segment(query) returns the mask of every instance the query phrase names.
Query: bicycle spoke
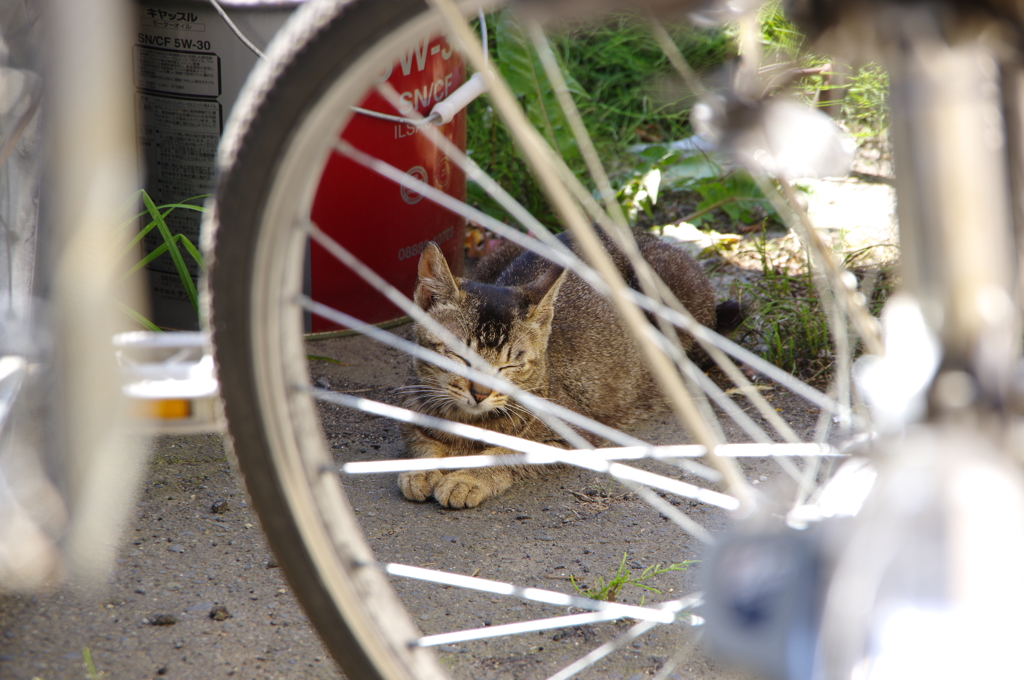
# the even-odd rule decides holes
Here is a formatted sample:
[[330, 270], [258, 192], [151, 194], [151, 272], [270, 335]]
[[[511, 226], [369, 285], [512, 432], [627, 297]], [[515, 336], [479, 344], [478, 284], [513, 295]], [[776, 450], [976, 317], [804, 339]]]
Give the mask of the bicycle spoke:
[[627, 617], [616, 614], [605, 612], [594, 612], [592, 613], [578, 614], [506, 624], [490, 626], [449, 633], [430, 635], [420, 638], [417, 642], [418, 646], [425, 647], [434, 646], [535, 632], [597, 623], [616, 620]]
[[[456, 469], [482, 467], [496, 465], [545, 464], [552, 461], [546, 460], [546, 451], [537, 456], [512, 454], [494, 455], [472, 455], [443, 458], [415, 459], [400, 459], [377, 461], [356, 461], [343, 464], [340, 470], [347, 474], [371, 474], [438, 469]], [[809, 444], [726, 444], [718, 447], [716, 453], [721, 456], [734, 458], [795, 457], [813, 457], [817, 458], [846, 457], [829, 445]], [[627, 447], [608, 447], [575, 451], [585, 454], [592, 459], [605, 461], [646, 459], [665, 460], [705, 456], [707, 451], [703, 445], [667, 445], [661, 446]], [[385, 414], [361, 408], [365, 404], [357, 404], [353, 401], [361, 398], [334, 392], [311, 390], [315, 397], [379, 415]], [[713, 482], [721, 480], [716, 471], [705, 469], [699, 475]], [[550, 446], [556, 452], [574, 451]], [[422, 425], [430, 426], [425, 420]], [[415, 416], [409, 415], [410, 422]], [[367, 401], [367, 405], [377, 403]], [[410, 410], [408, 414], [418, 413]]]
[[740, 505], [734, 497], [617, 463], [606, 461], [591, 455], [593, 450], [571, 451], [533, 441], [505, 435], [489, 430], [421, 414], [417, 412], [362, 398], [313, 388], [299, 387], [321, 399], [370, 413], [447, 432], [455, 435], [514, 450], [522, 451], [534, 457], [530, 462], [538, 464], [563, 463], [598, 472], [604, 472], [614, 477], [643, 484], [729, 510], [736, 510]]
[[483, 592], [516, 597], [526, 601], [582, 609], [614, 615], [618, 618], [632, 618], [654, 623], [673, 623], [676, 619], [676, 613], [684, 608], [694, 606], [696, 596], [686, 600], [679, 600], [652, 607], [645, 607], [592, 599], [539, 588], [524, 587], [493, 580], [400, 564], [389, 563], [382, 566], [383, 571], [391, 575]]
[[[658, 624], [648, 621], [641, 621], [619, 636], [595, 649], [588, 654], [559, 672], [551, 676], [546, 680], [565, 680], [590, 667], [605, 657], [627, 645], [637, 638], [654, 628]], [[694, 595], [689, 598], [668, 603], [662, 603], [662, 607], [669, 608], [680, 611], [697, 606], [701, 601], [701, 595]]]

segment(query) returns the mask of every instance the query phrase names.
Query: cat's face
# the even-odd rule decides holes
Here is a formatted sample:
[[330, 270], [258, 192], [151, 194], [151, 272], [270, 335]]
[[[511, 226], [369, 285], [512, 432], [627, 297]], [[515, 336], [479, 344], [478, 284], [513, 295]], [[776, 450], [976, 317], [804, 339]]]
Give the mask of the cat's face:
[[[546, 383], [546, 351], [553, 313], [553, 303], [562, 279], [557, 272], [529, 286], [517, 287], [499, 287], [468, 281], [457, 283], [440, 253], [427, 248], [421, 260], [415, 301], [437, 322], [490, 364], [495, 373], [524, 390], [534, 391]], [[417, 361], [420, 402], [444, 416], [473, 419], [503, 412], [512, 416], [522, 408], [505, 394], [422, 361]], [[453, 360], [468, 365], [467, 357], [449, 347], [421, 324], [417, 329], [417, 340], [421, 345]]]

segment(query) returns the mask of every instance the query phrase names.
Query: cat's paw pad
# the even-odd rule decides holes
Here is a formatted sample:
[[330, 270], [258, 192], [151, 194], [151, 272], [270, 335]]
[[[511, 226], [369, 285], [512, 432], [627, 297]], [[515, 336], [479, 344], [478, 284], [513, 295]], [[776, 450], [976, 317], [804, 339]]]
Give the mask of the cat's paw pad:
[[433, 493], [436, 500], [443, 506], [458, 509], [476, 507], [489, 497], [495, 495], [495, 491], [490, 484], [467, 472], [449, 474], [435, 486]]
[[404, 472], [399, 474], [398, 479], [399, 488], [406, 499], [422, 502], [434, 495], [435, 488], [445, 475], [437, 470], [424, 472]]

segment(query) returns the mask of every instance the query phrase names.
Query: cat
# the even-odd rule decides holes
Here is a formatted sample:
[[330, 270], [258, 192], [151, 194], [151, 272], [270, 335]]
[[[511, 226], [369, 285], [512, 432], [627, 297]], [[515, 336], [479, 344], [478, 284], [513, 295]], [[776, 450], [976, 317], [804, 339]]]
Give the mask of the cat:
[[[579, 277], [508, 241], [479, 261], [472, 280], [454, 277], [438, 247], [431, 242], [420, 256], [414, 302], [498, 370], [500, 375], [519, 387], [610, 426], [620, 428], [661, 407], [664, 401], [629, 333], [609, 303]], [[564, 448], [569, 444], [512, 398], [416, 358], [403, 405], [412, 410]], [[399, 474], [399, 488], [407, 500], [424, 501], [432, 497], [448, 508], [469, 508], [505, 491], [518, 480], [543, 474], [548, 466], [508, 466], [449, 471], [407, 472]], [[717, 313], [713, 288], [699, 264], [684, 251], [647, 232], [634, 231], [640, 253], [699, 323], [715, 329]], [[506, 454], [515, 452], [406, 423], [401, 432], [410, 457], [443, 457], [482, 454]], [[419, 323], [414, 330], [418, 344], [468, 364]], [[629, 286], [639, 290], [635, 275], [624, 254], [601, 233], [606, 248]], [[680, 332], [680, 342], [688, 352], [695, 340]], [[572, 240], [564, 233], [558, 237], [576, 253]], [[600, 438], [580, 431], [595, 446]]]

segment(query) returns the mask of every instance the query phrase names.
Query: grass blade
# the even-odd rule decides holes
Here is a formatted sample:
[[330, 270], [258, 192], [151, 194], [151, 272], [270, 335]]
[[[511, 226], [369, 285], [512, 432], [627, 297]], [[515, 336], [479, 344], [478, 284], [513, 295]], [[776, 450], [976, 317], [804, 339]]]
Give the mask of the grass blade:
[[125, 304], [118, 301], [117, 304], [119, 309], [124, 313], [146, 329], [150, 331], [162, 332], [162, 329], [157, 326], [140, 313]]
[[194, 309], [198, 312], [198, 298], [196, 288], [182, 256], [166, 223], [163, 216], [146, 192], [142, 192], [141, 196], [148, 211], [155, 221], [163, 239], [168, 248], [168, 252], [176, 269], [187, 296]]
[[191, 256], [201, 269], [205, 268], [204, 260], [201, 254], [193, 243], [186, 237], [182, 234], [177, 234], [174, 238], [179, 239], [180, 243]]

